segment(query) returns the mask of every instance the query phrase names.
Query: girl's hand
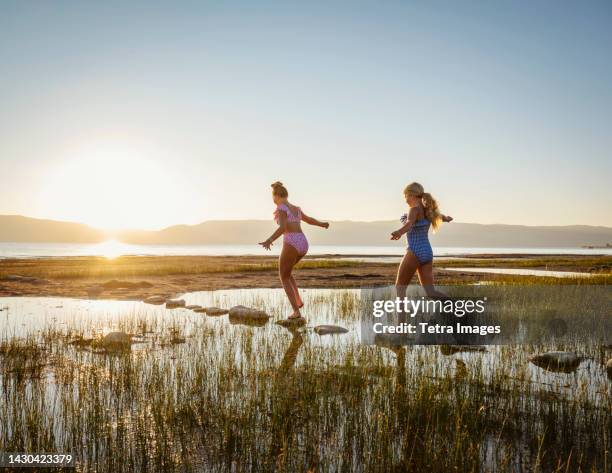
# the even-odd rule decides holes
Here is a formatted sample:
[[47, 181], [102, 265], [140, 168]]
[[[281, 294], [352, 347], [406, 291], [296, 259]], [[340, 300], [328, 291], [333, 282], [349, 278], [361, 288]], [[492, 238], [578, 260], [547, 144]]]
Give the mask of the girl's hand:
[[322, 225], [323, 228], [328, 229], [330, 225], [328, 222], [324, 222]]
[[443, 219], [444, 222], [449, 223], [454, 220], [453, 219], [451, 216], [444, 216]]
[[267, 250], [271, 250], [272, 242], [271, 242], [268, 240], [266, 240], [266, 241], [258, 243], [260, 245]]
[[401, 238], [402, 234], [399, 230], [397, 230], [391, 233], [391, 240], [398, 240]]

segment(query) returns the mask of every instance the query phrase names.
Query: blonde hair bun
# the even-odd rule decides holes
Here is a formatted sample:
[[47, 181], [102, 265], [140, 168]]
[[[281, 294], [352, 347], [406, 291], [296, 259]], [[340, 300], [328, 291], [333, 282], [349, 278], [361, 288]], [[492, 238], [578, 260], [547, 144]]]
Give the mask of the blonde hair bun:
[[273, 195], [280, 196], [278, 197], [284, 198], [288, 197], [288, 192], [284, 185], [279, 181], [275, 181], [271, 186], [273, 190]]

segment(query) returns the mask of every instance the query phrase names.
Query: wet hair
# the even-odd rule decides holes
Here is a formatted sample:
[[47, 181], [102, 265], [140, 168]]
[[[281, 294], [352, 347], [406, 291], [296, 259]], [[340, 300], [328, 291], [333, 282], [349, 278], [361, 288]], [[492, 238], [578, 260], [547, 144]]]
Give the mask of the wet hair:
[[284, 185], [279, 181], [275, 181], [271, 186], [273, 190], [273, 195], [283, 198], [287, 198], [288, 196], [288, 192]]
[[404, 188], [404, 194], [414, 196], [422, 199], [422, 204], [423, 202], [425, 216], [431, 223], [433, 229], [436, 230], [443, 219], [437, 202], [430, 193], [424, 192], [424, 187], [419, 183], [413, 182]]

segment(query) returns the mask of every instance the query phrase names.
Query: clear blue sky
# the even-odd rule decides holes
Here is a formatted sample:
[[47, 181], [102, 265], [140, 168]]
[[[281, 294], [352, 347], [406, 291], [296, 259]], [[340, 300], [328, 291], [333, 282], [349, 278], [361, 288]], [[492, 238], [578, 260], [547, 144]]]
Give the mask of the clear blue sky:
[[319, 2], [0, 1], [0, 213], [85, 221], [94, 225], [157, 228], [172, 224], [224, 218], [271, 218], [270, 183], [280, 178], [289, 188], [293, 201], [318, 218], [372, 220], [395, 218], [405, 210], [401, 191], [409, 181], [419, 181], [440, 200], [443, 210], [463, 222], [558, 225], [575, 224], [612, 225], [612, 1], [525, 1]]

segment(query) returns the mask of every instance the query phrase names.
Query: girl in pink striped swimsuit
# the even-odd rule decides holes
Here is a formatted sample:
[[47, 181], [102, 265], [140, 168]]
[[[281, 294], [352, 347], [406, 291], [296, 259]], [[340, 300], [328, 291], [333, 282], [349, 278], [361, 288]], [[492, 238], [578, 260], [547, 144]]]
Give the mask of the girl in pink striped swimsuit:
[[309, 224], [325, 228], [329, 228], [329, 223], [319, 221], [304, 214], [299, 207], [295, 206], [288, 202], [288, 192], [281, 182], [276, 181], [272, 186], [273, 201], [277, 206], [274, 216], [279, 228], [265, 241], [260, 243], [265, 249], [269, 250], [274, 241], [283, 234], [283, 247], [279, 259], [279, 277], [294, 311], [289, 319], [301, 319], [300, 309], [303, 305], [296, 282], [292, 275], [292, 271], [294, 267], [308, 251], [308, 242], [300, 226], [300, 222], [303, 221]]

